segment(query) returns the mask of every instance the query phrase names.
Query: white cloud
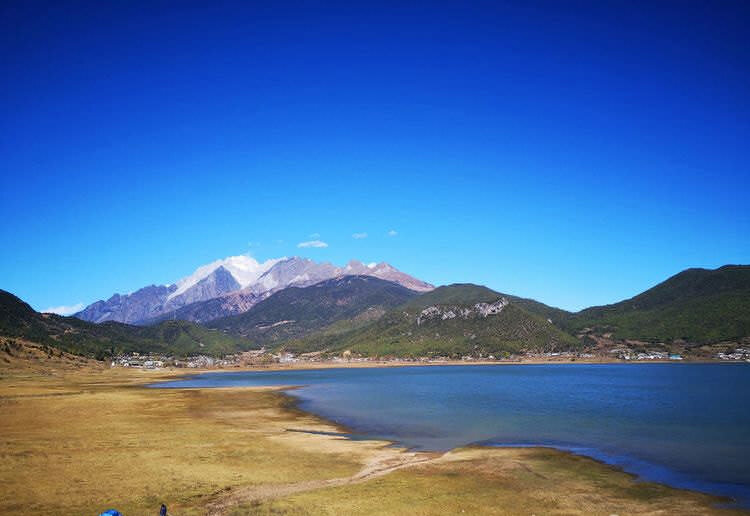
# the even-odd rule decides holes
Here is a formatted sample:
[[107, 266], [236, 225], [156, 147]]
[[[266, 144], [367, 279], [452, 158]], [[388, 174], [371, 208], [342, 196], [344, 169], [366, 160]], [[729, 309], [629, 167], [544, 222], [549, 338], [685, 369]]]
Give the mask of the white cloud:
[[388, 231], [387, 235], [391, 237], [397, 236], [398, 232], [392, 229]]
[[319, 239], [321, 235], [320, 234], [316, 232], [309, 235], [309, 238], [315, 240]]
[[298, 243], [297, 246], [299, 248], [324, 248], [329, 247], [327, 243], [320, 240], [312, 240], [310, 241], [306, 241]]
[[361, 233], [356, 233], [352, 234], [352, 238], [357, 239], [362, 239], [367, 238], [368, 234], [365, 232], [359, 232]]
[[76, 313], [80, 311], [84, 308], [84, 303], [78, 303], [73, 305], [63, 305], [54, 307], [50, 307], [41, 311], [44, 313], [53, 313], [66, 316]]

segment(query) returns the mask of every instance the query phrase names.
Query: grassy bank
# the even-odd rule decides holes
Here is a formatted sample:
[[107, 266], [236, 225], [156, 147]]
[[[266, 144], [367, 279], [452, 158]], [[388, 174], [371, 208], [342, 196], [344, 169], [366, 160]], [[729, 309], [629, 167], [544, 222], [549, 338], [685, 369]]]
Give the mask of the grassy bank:
[[168, 377], [163, 373], [73, 367], [50, 370], [15, 368], [0, 371], [0, 515], [13, 516], [32, 514], [87, 515], [115, 506], [127, 516], [153, 514], [164, 501], [175, 515], [234, 514], [490, 514], [731, 514], [735, 511], [714, 508], [715, 498], [636, 481], [629, 475], [585, 458], [547, 449], [461, 449], [445, 455], [410, 453], [390, 448], [387, 443], [352, 441], [332, 435], [306, 432], [336, 432], [336, 427], [293, 408], [288, 397], [269, 389], [158, 390], [141, 388], [144, 383]]
[[250, 514], [302, 516], [315, 515], [428, 515], [449, 514], [520, 515], [602, 515], [665, 514], [683, 515], [732, 514], [732, 511], [711, 508], [711, 498], [694, 493], [682, 492], [657, 484], [636, 482], [631, 476], [588, 458], [549, 449], [534, 448], [518, 449], [500, 449], [474, 448], [456, 450], [436, 460], [398, 471], [366, 483], [308, 492], [279, 500], [260, 501], [242, 506], [230, 513], [234, 516]]

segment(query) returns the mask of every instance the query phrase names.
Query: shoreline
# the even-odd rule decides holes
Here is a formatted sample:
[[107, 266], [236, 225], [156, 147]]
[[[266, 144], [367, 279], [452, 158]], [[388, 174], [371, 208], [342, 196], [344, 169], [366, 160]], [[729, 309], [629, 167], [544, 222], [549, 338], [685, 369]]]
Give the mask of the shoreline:
[[682, 484], [651, 478], [628, 467], [617, 461], [618, 458], [659, 470], [674, 478], [682, 477], [682, 474], [668, 467], [650, 463], [627, 455], [610, 455], [592, 447], [557, 445], [546, 443], [526, 443], [520, 444], [501, 443], [497, 444], [472, 444], [468, 447], [499, 449], [544, 449], [553, 450], [560, 453], [586, 458], [614, 470], [630, 476], [636, 481], [646, 483], [661, 485], [670, 489], [705, 495], [716, 499], [717, 507], [747, 511], [750, 511], [750, 499], [743, 501], [731, 495], [706, 488], [696, 487], [699, 485], [720, 487], [729, 487], [739, 485], [735, 484], [695, 480], [685, 476], [685, 481], [696, 486], [692, 488]]
[[126, 515], [150, 513], [163, 499], [174, 513], [187, 516], [253, 514], [269, 515], [348, 514], [355, 516], [413, 514], [416, 503], [421, 514], [543, 514], [555, 506], [558, 512], [574, 515], [678, 513], [688, 515], [748, 515], [749, 511], [735, 507], [719, 508], [726, 498], [641, 480], [617, 467], [586, 456], [552, 448], [469, 446], [442, 452], [415, 451], [393, 442], [367, 437], [300, 406], [292, 386], [149, 389], [153, 384], [182, 379], [197, 373], [227, 371], [168, 371], [86, 368], [65, 370], [6, 370], [0, 377], [0, 405], [5, 409], [0, 424], [5, 459], [0, 466], [0, 513], [21, 516], [33, 512], [70, 516], [93, 513], [113, 506]]
[[[287, 399], [290, 403], [289, 410], [299, 412], [312, 417], [339, 430], [336, 434], [328, 433], [321, 433], [325, 435], [334, 435], [353, 441], [364, 441], [387, 442], [391, 448], [418, 454], [447, 454], [461, 450], [474, 448], [487, 450], [496, 449], [539, 449], [552, 450], [558, 453], [589, 459], [613, 470], [621, 472], [630, 476], [636, 481], [662, 485], [668, 488], [706, 495], [717, 499], [717, 503], [728, 508], [746, 510], [750, 511], [750, 499], [743, 503], [730, 495], [696, 488], [687, 487], [683, 485], [652, 479], [621, 464], [614, 461], [620, 457], [661, 469], [678, 478], [681, 474], [667, 467], [648, 463], [627, 455], [617, 456], [611, 456], [592, 447], [556, 445], [548, 443], [531, 443], [515, 444], [505, 443], [491, 444], [486, 442], [482, 443], [469, 443], [446, 450], [425, 450], [410, 448], [398, 441], [357, 433], [351, 428], [344, 424], [328, 419], [323, 415], [300, 407], [302, 399], [289, 392], [307, 387], [304, 385], [293, 385], [291, 386], [280, 386], [276, 389], [271, 389], [269, 385], [260, 388], [266, 388]], [[719, 487], [729, 485], [713, 482], [691, 481], [695, 483], [713, 485]], [[288, 429], [287, 431], [299, 431], [316, 434], [321, 432], [310, 432], [302, 430]]]
[[384, 361], [338, 362], [328, 361], [322, 362], [304, 361], [289, 363], [255, 364], [208, 368], [189, 368], [167, 367], [157, 369], [116, 367], [108, 367], [112, 369], [135, 370], [154, 373], [173, 372], [178, 375], [195, 375], [207, 373], [240, 372], [272, 372], [290, 370], [358, 369], [363, 368], [418, 367], [447, 366], [497, 366], [532, 365], [642, 365], [655, 364], [694, 365], [698, 364], [705, 365], [711, 364], [724, 365], [743, 365], [750, 366], [750, 363], [742, 361], [702, 360], [685, 360], [678, 361], [670, 360], [629, 361], [617, 360], [577, 360], [573, 361], [557, 360], [492, 361], [464, 361], [460, 360], [427, 362], [411, 361]]
[[[693, 479], [666, 466], [649, 463], [640, 459], [626, 455], [611, 455], [592, 447], [545, 443], [495, 444], [484, 442], [467, 443], [447, 450], [425, 450], [410, 448], [398, 441], [381, 438], [364, 433], [358, 433], [345, 424], [328, 419], [325, 415], [301, 408], [302, 399], [294, 395], [293, 391], [304, 388], [308, 384], [216, 387], [157, 387], [158, 383], [141, 386], [146, 388], [167, 389], [203, 390], [262, 389], [271, 392], [285, 400], [284, 408], [291, 413], [300, 413], [318, 420], [321, 424], [336, 428], [337, 432], [320, 432], [291, 429], [287, 431], [336, 436], [354, 442], [368, 441], [373, 442], [387, 442], [388, 446], [406, 453], [425, 454], [447, 454], [466, 449], [512, 449], [529, 450], [538, 449], [553, 450], [558, 453], [589, 459], [611, 469], [628, 475], [639, 482], [661, 485], [670, 489], [699, 494], [715, 498], [717, 503], [726, 508], [750, 511], [750, 498], [744, 501], [725, 493], [719, 492], [719, 488], [731, 486], [731, 484]], [[194, 373], [186, 372], [182, 375], [178, 374], [175, 378], [187, 378], [201, 374], [212, 373], [219, 374], [233, 372], [276, 372], [290, 370], [319, 370], [345, 368], [335, 365], [331, 367], [284, 367], [276, 369], [204, 370]], [[660, 470], [675, 481], [658, 480], [616, 461], [618, 458], [629, 460], [631, 464], [639, 464], [655, 471]], [[460, 361], [451, 363], [427, 363], [419, 364], [424, 366], [441, 365], [448, 366], [471, 365], [522, 365], [517, 363], [501, 363], [493, 362], [466, 364]], [[407, 367], [418, 364], [398, 363], [387, 366], [369, 365], [360, 367], [376, 368], [381, 367]], [[549, 365], [550, 362], [538, 363], [527, 363], [523, 365]], [[598, 364], [607, 365], [613, 362], [592, 362], [584, 365]], [[686, 487], [685, 483], [678, 481], [682, 477], [686, 483], [694, 484], [694, 487]], [[646, 362], [647, 363], [675, 363], [674, 361]], [[551, 362], [559, 364], [570, 364], [570, 362]], [[716, 363], [714, 362], [686, 362], [690, 363]], [[710, 487], [718, 488], [711, 491]]]

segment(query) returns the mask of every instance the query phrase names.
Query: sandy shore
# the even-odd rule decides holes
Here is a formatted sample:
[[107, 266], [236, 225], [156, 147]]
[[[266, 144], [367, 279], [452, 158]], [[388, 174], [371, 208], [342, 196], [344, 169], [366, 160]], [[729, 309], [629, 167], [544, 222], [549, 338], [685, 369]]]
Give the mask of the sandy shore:
[[126, 515], [151, 514], [164, 501], [176, 515], [305, 514], [662, 514], [741, 514], [738, 510], [716, 509], [717, 498], [635, 480], [631, 475], [587, 458], [544, 448], [464, 448], [443, 454], [407, 452], [380, 441], [353, 441], [340, 435], [341, 428], [297, 409], [292, 398], [275, 388], [181, 389], [145, 389], [144, 384], [192, 373], [196, 371], [85, 370], [0, 372], [0, 514], [11, 516], [26, 514], [82, 515], [116, 507]]

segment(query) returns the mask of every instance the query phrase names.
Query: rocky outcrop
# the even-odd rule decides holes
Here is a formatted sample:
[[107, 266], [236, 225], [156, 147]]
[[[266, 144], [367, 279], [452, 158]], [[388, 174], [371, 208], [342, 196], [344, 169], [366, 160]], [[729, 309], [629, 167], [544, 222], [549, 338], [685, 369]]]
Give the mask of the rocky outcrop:
[[416, 322], [418, 326], [433, 320], [446, 320], [458, 318], [464, 319], [481, 318], [499, 314], [510, 302], [504, 297], [502, 297], [492, 303], [477, 303], [472, 306], [450, 306], [438, 305], [430, 306], [422, 310], [416, 317]]

